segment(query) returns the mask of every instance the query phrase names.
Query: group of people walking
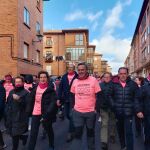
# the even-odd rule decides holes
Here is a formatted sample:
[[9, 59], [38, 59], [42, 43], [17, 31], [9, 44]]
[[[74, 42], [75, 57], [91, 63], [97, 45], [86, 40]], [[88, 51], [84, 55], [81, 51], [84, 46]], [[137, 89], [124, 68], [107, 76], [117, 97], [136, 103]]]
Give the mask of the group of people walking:
[[[137, 135], [141, 135], [144, 128], [144, 138], [145, 150], [150, 150], [150, 79], [149, 77], [145, 79], [141, 77], [136, 77], [134, 81], [128, 74], [128, 69], [124, 67], [119, 68], [118, 75], [114, 76], [108, 72], [104, 73], [100, 79], [90, 75], [89, 76], [87, 64], [83, 62], [77, 65], [77, 72], [75, 71], [75, 67], [73, 64], [69, 64], [67, 73], [63, 75], [59, 83], [58, 79], [55, 83], [51, 81], [47, 72], [42, 70], [38, 74], [38, 82], [35, 76], [28, 75], [24, 78], [19, 76], [12, 79], [11, 75], [6, 75], [4, 80], [0, 85], [0, 121], [3, 117], [7, 132], [11, 136], [12, 140], [13, 150], [17, 150], [21, 139], [23, 145], [27, 145], [29, 125], [31, 126], [27, 148], [29, 150], [34, 150], [36, 145], [40, 125], [41, 123], [48, 137], [49, 145], [49, 150], [54, 150], [54, 138], [53, 123], [56, 122], [56, 116], [59, 108], [63, 105], [65, 116], [69, 121], [68, 134], [66, 138], [66, 142], [71, 142], [71, 146], [70, 150], [76, 150], [76, 147], [82, 150], [82, 137], [85, 126], [86, 128], [87, 142], [88, 150], [95, 150], [95, 125], [97, 117], [100, 122], [100, 134], [101, 150], [109, 150], [109, 142], [116, 143], [116, 132], [118, 134], [121, 150], [134, 150], [133, 123], [135, 119], [135, 124]], [[6, 146], [3, 140], [2, 132], [0, 130], [0, 149], [4, 149]]]

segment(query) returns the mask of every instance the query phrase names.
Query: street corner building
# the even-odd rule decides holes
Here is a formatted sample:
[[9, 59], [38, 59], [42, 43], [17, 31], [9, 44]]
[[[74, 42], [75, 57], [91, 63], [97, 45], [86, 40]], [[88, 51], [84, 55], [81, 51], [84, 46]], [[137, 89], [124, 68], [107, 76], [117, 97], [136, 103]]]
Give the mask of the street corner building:
[[43, 0], [10, 0], [12, 1], [1, 0], [0, 3], [0, 78], [4, 77], [4, 75], [9, 73], [10, 74], [14, 76], [19, 75], [31, 74], [35, 74], [42, 69], [43, 47], [42, 39], [43, 29]]
[[[76, 67], [79, 62], [86, 62], [88, 65], [88, 72], [91, 74], [95, 73], [100, 74], [102, 74], [101, 57], [103, 56], [99, 53], [98, 56], [100, 55], [101, 56], [97, 58], [95, 51], [96, 47], [95, 45], [90, 45], [89, 42], [89, 30], [87, 29], [64, 29], [62, 30], [50, 30], [44, 31], [43, 46], [43, 58], [44, 56], [43, 64], [43, 68], [48, 71], [50, 75], [54, 75], [59, 76], [64, 74], [67, 70], [69, 63], [74, 63]], [[106, 63], [105, 68], [106, 69], [107, 68]]]

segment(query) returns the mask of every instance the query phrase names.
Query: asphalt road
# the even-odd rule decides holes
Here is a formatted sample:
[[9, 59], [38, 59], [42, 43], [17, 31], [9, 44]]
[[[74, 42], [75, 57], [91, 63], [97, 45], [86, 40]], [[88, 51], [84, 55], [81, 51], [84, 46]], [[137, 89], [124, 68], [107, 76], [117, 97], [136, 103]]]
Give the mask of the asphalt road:
[[[71, 143], [66, 143], [66, 138], [68, 125], [68, 121], [66, 120], [62, 121], [58, 120], [53, 126], [55, 135], [55, 150], [71, 150]], [[35, 150], [49, 150], [48, 145], [47, 137], [46, 139], [42, 139], [41, 137], [42, 133], [42, 128], [40, 128], [40, 130], [36, 146]], [[95, 141], [96, 146], [96, 150], [101, 150], [100, 145], [100, 125], [97, 121], [95, 130], [96, 132], [96, 143]], [[144, 150], [143, 142], [142, 138], [135, 138], [135, 150]], [[10, 150], [12, 149], [12, 145], [10, 136], [5, 133], [4, 134], [4, 139], [7, 146], [6, 150]], [[119, 141], [118, 143], [118, 139], [116, 136], [116, 140], [117, 139], [115, 144], [109, 144], [109, 150], [120, 150]], [[86, 138], [85, 138], [86, 133], [84, 133], [83, 138], [83, 144], [81, 145], [81, 149], [83, 150], [87, 150]], [[27, 148], [22, 146], [22, 144], [20, 141], [19, 149], [17, 150], [27, 150]], [[1, 128], [3, 128], [3, 125], [1, 125]], [[79, 150], [79, 148], [76, 148], [76, 150]]]

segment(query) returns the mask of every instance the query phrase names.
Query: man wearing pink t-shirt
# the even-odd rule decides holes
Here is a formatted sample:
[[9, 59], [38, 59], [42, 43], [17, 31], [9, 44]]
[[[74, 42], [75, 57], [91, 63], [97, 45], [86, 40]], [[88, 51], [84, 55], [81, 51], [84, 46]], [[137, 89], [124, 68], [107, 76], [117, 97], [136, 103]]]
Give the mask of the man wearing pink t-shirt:
[[88, 67], [87, 67], [86, 63], [79, 63], [78, 66], [78, 78], [74, 80], [74, 81], [71, 87], [72, 99], [73, 100], [74, 98], [73, 115], [73, 120], [75, 128], [75, 138], [72, 144], [72, 149], [74, 149], [74, 145], [75, 143], [77, 147], [82, 149], [81, 145], [82, 145], [81, 140], [84, 126], [86, 126], [87, 131], [88, 149], [91, 150], [95, 150], [94, 137], [94, 131], [96, 115], [95, 111], [96, 105], [96, 94], [98, 94], [101, 90], [98, 82], [94, 77], [90, 76], [89, 75], [87, 71]]

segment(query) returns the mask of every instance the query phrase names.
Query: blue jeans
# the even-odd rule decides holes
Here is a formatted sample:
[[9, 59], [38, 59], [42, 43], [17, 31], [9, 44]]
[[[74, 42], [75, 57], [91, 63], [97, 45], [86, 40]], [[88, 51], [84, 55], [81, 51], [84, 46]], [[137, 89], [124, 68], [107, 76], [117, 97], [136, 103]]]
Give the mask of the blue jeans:
[[134, 150], [133, 134], [133, 130], [132, 126], [133, 122], [133, 117], [131, 116], [116, 116], [117, 122], [116, 121], [118, 133], [121, 146], [121, 148], [122, 148], [126, 147], [127, 149], [128, 150]]
[[144, 119], [144, 127], [145, 141], [145, 150], [150, 150], [150, 116], [145, 116]]
[[69, 102], [65, 102], [64, 106], [65, 114], [66, 117], [69, 121], [69, 133], [75, 132], [73, 131], [75, 130], [74, 127], [73, 121], [72, 112], [71, 103]]

